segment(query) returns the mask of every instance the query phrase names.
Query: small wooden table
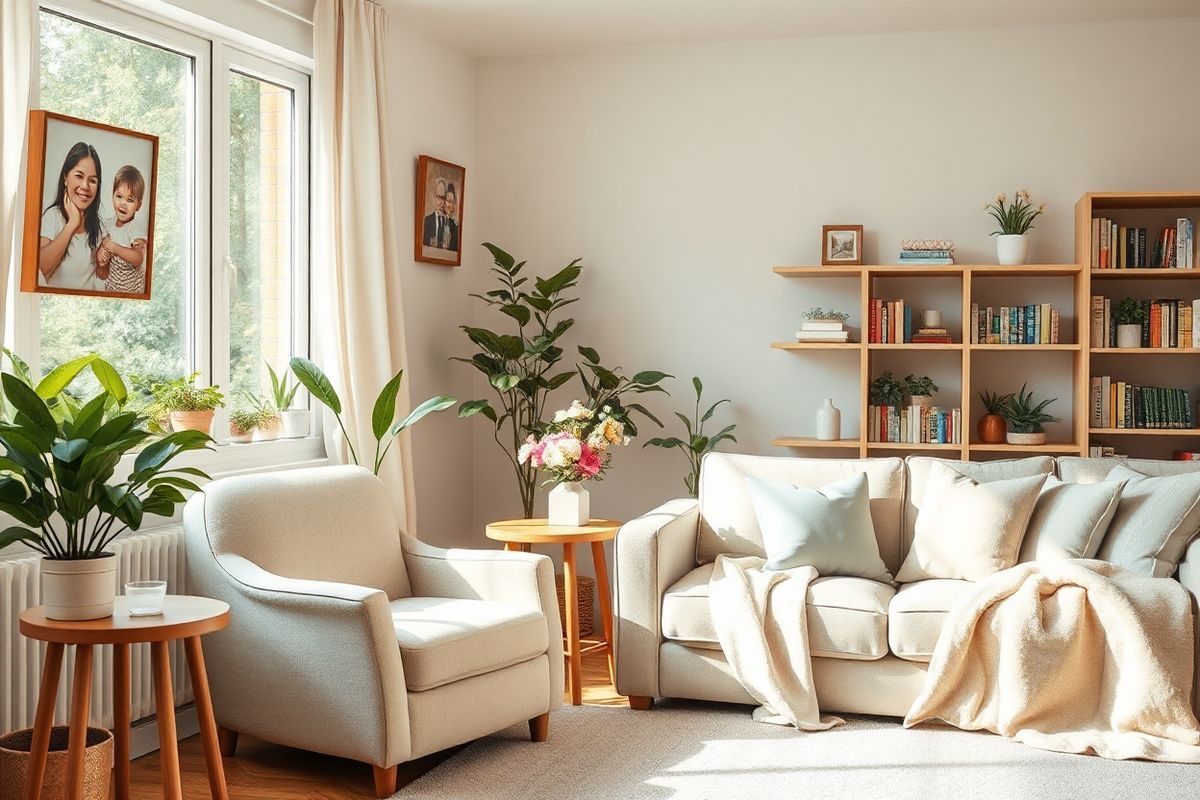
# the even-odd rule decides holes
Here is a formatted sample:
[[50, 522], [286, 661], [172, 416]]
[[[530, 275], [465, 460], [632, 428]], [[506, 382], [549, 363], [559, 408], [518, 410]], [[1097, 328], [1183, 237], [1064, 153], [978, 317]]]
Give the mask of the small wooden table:
[[[607, 652], [610, 678], [615, 683], [612, 612], [603, 542], [614, 539], [622, 523], [614, 520], [591, 520], [586, 526], [553, 526], [545, 519], [522, 519], [496, 522], [486, 525], [486, 537], [505, 543], [505, 550], [530, 551], [533, 544], [562, 544], [563, 560], [566, 630], [565, 654], [568, 662], [568, 682], [574, 706], [582, 704], [582, 654], [592, 652]], [[604, 640], [580, 640], [575, 544], [591, 543]]]
[[202, 635], [221, 630], [230, 624], [229, 605], [207, 597], [166, 596], [163, 615], [130, 617], [125, 596], [116, 598], [112, 617], [82, 621], [49, 620], [40, 606], [20, 613], [19, 631], [27, 637], [48, 642], [35, 719], [26, 800], [38, 800], [41, 793], [65, 645], [76, 645], [69, 723], [67, 800], [80, 800], [83, 790], [83, 762], [90, 702], [94, 645], [114, 645], [114, 723], [115, 799], [129, 799], [130, 757], [130, 644], [150, 642], [165, 800], [182, 800], [182, 792], [168, 646], [169, 641], [184, 639], [212, 797], [216, 800], [228, 798], [200, 640]]

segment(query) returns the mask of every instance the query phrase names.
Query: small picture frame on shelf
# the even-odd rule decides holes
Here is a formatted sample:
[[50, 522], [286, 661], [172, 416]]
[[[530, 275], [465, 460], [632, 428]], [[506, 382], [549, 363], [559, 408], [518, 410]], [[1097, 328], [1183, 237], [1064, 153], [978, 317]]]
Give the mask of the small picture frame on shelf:
[[824, 225], [822, 231], [822, 266], [862, 265], [862, 247], [863, 225]]

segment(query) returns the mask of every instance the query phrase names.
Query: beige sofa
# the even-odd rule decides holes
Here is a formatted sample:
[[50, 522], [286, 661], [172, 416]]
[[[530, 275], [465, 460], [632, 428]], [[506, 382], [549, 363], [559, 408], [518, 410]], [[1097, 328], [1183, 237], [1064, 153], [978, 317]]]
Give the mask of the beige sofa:
[[[708, 579], [717, 554], [763, 555], [762, 539], [744, 476], [754, 476], [815, 488], [860, 472], [868, 474], [874, 528], [883, 560], [894, 576], [911, 542], [920, 501], [933, 458], [922, 457], [843, 460], [711, 454], [703, 462], [698, 500], [674, 500], [623, 526], [616, 539], [615, 606], [617, 691], [630, 697], [633, 708], [648, 708], [656, 697], [688, 698], [750, 704], [754, 702], [734, 677], [717, 640], [708, 605]], [[850, 577], [822, 577], [812, 582], [807, 600], [807, 617], [816, 691], [823, 711], [903, 716], [922, 688], [928, 662], [949, 610], [973, 585], [963, 580], [930, 580], [897, 585]], [[1086, 483], [1102, 480], [1118, 462], [1150, 476], [1200, 470], [1197, 462], [1033, 457], [993, 462], [945, 462], [980, 482], [1055, 472], [1062, 481]], [[1200, 591], [1200, 540], [1191, 542], [1176, 577], [1192, 593], [1194, 607]], [[1200, 712], [1200, 685], [1197, 681], [1194, 705]]]

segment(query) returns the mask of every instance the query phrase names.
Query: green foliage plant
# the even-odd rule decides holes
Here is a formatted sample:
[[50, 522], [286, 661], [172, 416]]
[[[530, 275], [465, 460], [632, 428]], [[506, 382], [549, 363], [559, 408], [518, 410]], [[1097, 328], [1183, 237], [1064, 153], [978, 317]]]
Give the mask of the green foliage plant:
[[821, 307], [815, 307], [803, 312], [802, 316], [806, 319], [812, 321], [820, 320], [823, 321], [834, 321], [844, 323], [849, 319], [849, 313], [838, 311], [831, 309], [826, 310]]
[[284, 370], [281, 378], [269, 363], [267, 363], [272, 389], [272, 399], [275, 409], [282, 411], [289, 409], [300, 386], [300, 382], [290, 383], [289, 372]]
[[870, 401], [873, 405], [897, 407], [903, 403], [903, 392], [901, 384], [889, 371], [885, 371], [871, 382], [869, 394]]
[[702, 458], [708, 453], [715, 451], [722, 441], [737, 441], [733, 433], [736, 425], [728, 425], [713, 435], [705, 435], [704, 426], [712, 418], [720, 404], [732, 402], [726, 398], [713, 403], [702, 415], [700, 411], [703, 386], [699, 377], [693, 377], [692, 382], [696, 399], [693, 415], [690, 419], [680, 412], [674, 412], [684, 425], [687, 438], [671, 437], [655, 437], [646, 442], [642, 447], [653, 446], [669, 449], [678, 449], [688, 461], [689, 472], [684, 479], [686, 487], [691, 497], [698, 497], [698, 484]]
[[1012, 204], [1008, 204], [1005, 193], [998, 193], [992, 202], [984, 205], [984, 209], [997, 223], [999, 227], [989, 235], [1023, 235], [1033, 228], [1033, 221], [1044, 212], [1045, 204], [1040, 202], [1036, 207], [1031, 203], [1030, 195], [1027, 190], [1019, 190], [1015, 193]]
[[1115, 322], [1119, 325], [1132, 324], [1141, 325], [1144, 319], [1142, 303], [1130, 297], [1125, 297], [1118, 303], [1113, 315]]
[[923, 376], [917, 377], [911, 374], [905, 377], [905, 392], [911, 397], [930, 397], [940, 388], [927, 376]]
[[262, 413], [259, 409], [250, 407], [238, 407], [231, 412], [230, 417], [230, 423], [231, 427], [242, 433], [249, 433], [259, 426]]
[[224, 396], [217, 386], [200, 387], [195, 384], [200, 372], [194, 372], [189, 376], [176, 378], [170, 381], [151, 383], [149, 389], [155, 407], [168, 413], [177, 411], [190, 412], [214, 410], [224, 405]]
[[1050, 398], [1035, 404], [1033, 400], [1032, 392], [1027, 391], [1027, 384], [1023, 384], [1021, 390], [1014, 396], [1010, 397], [1004, 408], [1003, 414], [1013, 433], [1044, 433], [1044, 424], [1061, 420], [1047, 413], [1043, 410], [1057, 399]]
[[1012, 393], [1002, 394], [985, 390], [979, 393], [980, 399], [987, 414], [992, 415], [1003, 415], [1006, 405], [1013, 397]]
[[[0, 548], [21, 541], [48, 558], [62, 560], [92, 559], [107, 556], [106, 548], [122, 531], [139, 529], [147, 515], [170, 516], [185, 499], [183, 492], [200, 490], [193, 478], [209, 479], [198, 467], [170, 467], [170, 462], [184, 452], [211, 449], [212, 439], [201, 431], [181, 431], [153, 440], [145, 412], [126, 410], [128, 395], [123, 379], [112, 366], [93, 354], [61, 364], [34, 385], [26, 364], [10, 355], [11, 370], [0, 374], [5, 409], [0, 421], [0, 445], [5, 451], [0, 460], [0, 509], [21, 524], [0, 531]], [[87, 368], [101, 385], [101, 391], [80, 405], [67, 393], [68, 386]], [[119, 481], [113, 479], [122, 457], [140, 447], [128, 477]]]

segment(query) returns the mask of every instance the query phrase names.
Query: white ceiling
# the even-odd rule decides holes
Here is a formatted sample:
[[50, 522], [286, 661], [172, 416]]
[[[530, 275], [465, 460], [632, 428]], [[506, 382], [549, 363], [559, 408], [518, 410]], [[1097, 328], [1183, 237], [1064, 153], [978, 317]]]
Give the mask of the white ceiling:
[[483, 56], [681, 44], [949, 30], [1026, 25], [1200, 16], [1200, 0], [379, 0], [414, 28], [470, 55]]

